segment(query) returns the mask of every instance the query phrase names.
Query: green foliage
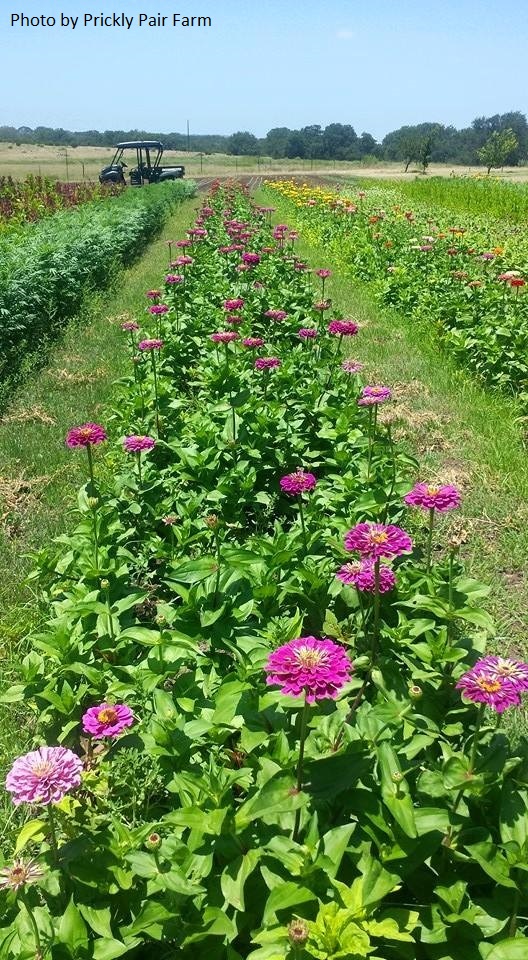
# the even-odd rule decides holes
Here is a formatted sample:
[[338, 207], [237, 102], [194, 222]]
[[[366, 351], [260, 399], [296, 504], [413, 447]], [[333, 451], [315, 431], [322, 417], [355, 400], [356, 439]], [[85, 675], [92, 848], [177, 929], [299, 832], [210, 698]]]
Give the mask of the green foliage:
[[[115, 957], [250, 960], [361, 960], [502, 960], [501, 948], [525, 947], [528, 756], [524, 743], [514, 750], [491, 716], [462, 701], [455, 682], [483, 650], [492, 625], [481, 605], [487, 589], [466, 576], [455, 548], [425, 571], [426, 531], [417, 520], [414, 551], [396, 562], [397, 590], [381, 597], [379, 649], [371, 645], [376, 618], [372, 597], [336, 580], [335, 569], [349, 558], [342, 547], [344, 531], [359, 520], [408, 523], [402, 499], [417, 465], [394, 445], [386, 428], [369, 429], [369, 414], [355, 402], [358, 385], [336, 363], [336, 342], [320, 323], [317, 343], [302, 343], [297, 328], [317, 321], [311, 279], [276, 250], [251, 271], [237, 272], [238, 254], [217, 251], [227, 240], [221, 211], [252, 223], [254, 250], [270, 245], [264, 215], [253, 210], [242, 192], [215, 190], [205, 238], [194, 245], [185, 283], [163, 291], [170, 312], [158, 321], [145, 314], [146, 333], [160, 333], [165, 344], [157, 365], [157, 391], [148, 357], [123, 379], [108, 424], [110, 479], [101, 481], [101, 448], [94, 452], [96, 500], [80, 490], [74, 530], [41, 550], [32, 579], [44, 614], [8, 702], [21, 701], [37, 718], [39, 742], [66, 744], [84, 758], [83, 783], [54, 806], [54, 835], [44, 809], [19, 831], [18, 852], [36, 857], [44, 875], [19, 891], [1, 890], [0, 956], [5, 960], [109, 960]], [[355, 669], [341, 696], [307, 707], [307, 725], [300, 723], [301, 702], [266, 684], [264, 666], [271, 649], [295, 637], [328, 633], [345, 646]], [[283, 365], [268, 373], [256, 374], [252, 355], [238, 342], [217, 350], [209, 335], [224, 323], [226, 298], [244, 298], [242, 334], [263, 334]], [[136, 722], [118, 738], [88, 740], [80, 726], [85, 709], [104, 701], [129, 704]], [[304, 502], [304, 534], [296, 502], [280, 493], [279, 478], [300, 464], [317, 474], [317, 487]], [[124, 433], [154, 434], [159, 422], [161, 435], [139, 470], [121, 448]], [[289, 314], [280, 325], [264, 317], [267, 310], [281, 307]], [[304, 776], [297, 787], [300, 739], [305, 745]]]
[[478, 152], [479, 159], [486, 166], [488, 174], [493, 167], [502, 167], [506, 162], [508, 157], [518, 146], [518, 140], [516, 135], [510, 127], [503, 130], [493, 132], [482, 148]]

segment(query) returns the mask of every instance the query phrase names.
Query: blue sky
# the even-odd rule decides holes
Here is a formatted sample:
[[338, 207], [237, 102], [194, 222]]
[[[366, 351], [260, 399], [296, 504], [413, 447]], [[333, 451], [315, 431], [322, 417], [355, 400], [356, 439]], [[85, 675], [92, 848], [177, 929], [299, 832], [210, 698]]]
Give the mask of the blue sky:
[[[525, 0], [512, 0], [506, 7], [498, 0], [329, 0], [261, 0], [188, 0], [186, 5], [166, 0], [116, 0], [17, 0], [3, 1], [0, 17], [0, 80], [3, 93], [0, 124], [61, 126], [70, 129], [141, 129], [184, 132], [187, 119], [192, 133], [228, 133], [245, 128], [260, 136], [273, 126], [299, 127], [311, 123], [350, 122], [359, 134], [365, 129], [378, 137], [404, 124], [429, 120], [465, 126], [476, 116], [518, 109], [526, 113], [528, 25]], [[133, 28], [9, 27], [11, 11], [34, 15], [71, 15], [124, 13], [135, 18]], [[139, 12], [211, 16], [211, 28], [137, 28]]]

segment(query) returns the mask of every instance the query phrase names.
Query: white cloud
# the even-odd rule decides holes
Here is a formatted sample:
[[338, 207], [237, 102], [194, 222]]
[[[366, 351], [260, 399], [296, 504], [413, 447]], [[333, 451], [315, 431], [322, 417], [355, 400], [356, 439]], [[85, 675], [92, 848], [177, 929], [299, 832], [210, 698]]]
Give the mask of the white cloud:
[[349, 29], [341, 29], [337, 31], [336, 36], [339, 39], [344, 40], [348, 40], [354, 38], [354, 32]]

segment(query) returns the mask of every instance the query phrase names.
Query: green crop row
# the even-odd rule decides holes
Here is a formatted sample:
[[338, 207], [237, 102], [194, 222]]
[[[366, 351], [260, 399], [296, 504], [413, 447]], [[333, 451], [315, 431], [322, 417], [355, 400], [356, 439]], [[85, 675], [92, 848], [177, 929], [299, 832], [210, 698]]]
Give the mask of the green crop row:
[[17, 233], [0, 237], [0, 388], [5, 396], [8, 385], [12, 384], [28, 352], [40, 351], [57, 333], [67, 320], [77, 314], [86, 295], [107, 286], [118, 270], [133, 261], [160, 229], [173, 207], [195, 190], [192, 181], [160, 185], [150, 190], [126, 191], [122, 196], [110, 196], [107, 202], [90, 203], [78, 208], [61, 212]]

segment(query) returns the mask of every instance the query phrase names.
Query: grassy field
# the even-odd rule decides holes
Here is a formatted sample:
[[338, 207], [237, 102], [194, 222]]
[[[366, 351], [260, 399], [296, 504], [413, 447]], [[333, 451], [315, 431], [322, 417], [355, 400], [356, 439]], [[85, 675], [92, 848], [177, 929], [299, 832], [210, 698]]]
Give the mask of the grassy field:
[[[238, 157], [222, 154], [200, 154], [192, 150], [188, 152], [166, 151], [163, 160], [164, 165], [184, 164], [187, 176], [235, 175], [241, 173], [248, 173], [265, 175], [287, 173], [303, 174], [314, 173], [352, 177], [393, 178], [412, 180], [420, 173], [411, 167], [406, 174], [401, 163], [363, 163], [358, 161], [288, 160], [277, 160], [267, 157]], [[111, 161], [114, 149], [104, 147], [65, 147], [0, 143], [0, 176], [24, 177], [28, 174], [39, 174], [72, 181], [93, 180], [97, 178], [102, 167]], [[470, 175], [483, 174], [483, 168], [472, 168], [442, 164], [432, 164], [428, 170], [427, 179], [433, 176]], [[500, 176], [516, 182], [528, 181], [528, 167], [514, 167], [501, 169]]]
[[[10, 409], [0, 422], [0, 637], [0, 670], [3, 676], [3, 689], [16, 677], [17, 663], [26, 652], [26, 632], [38, 622], [39, 611], [35, 595], [25, 579], [33, 564], [31, 554], [43, 548], [72, 521], [66, 509], [74, 503], [78, 489], [85, 480], [81, 458], [73, 457], [64, 444], [64, 437], [70, 426], [91, 420], [103, 420], [111, 400], [113, 382], [122, 375], [129, 361], [128, 342], [120, 328], [120, 320], [131, 314], [141, 322], [138, 307], [144, 300], [144, 293], [167, 263], [167, 239], [178, 239], [191, 220], [197, 201], [189, 199], [180, 206], [141, 260], [121, 275], [113, 291], [93, 299], [57, 345], [49, 365], [38, 373], [16, 397]], [[18, 706], [0, 706], [0, 782], [13, 756], [23, 751], [31, 737], [31, 726], [25, 709]], [[0, 839], [4, 828], [8, 830], [13, 806], [4, 792], [5, 811], [0, 806]]]

